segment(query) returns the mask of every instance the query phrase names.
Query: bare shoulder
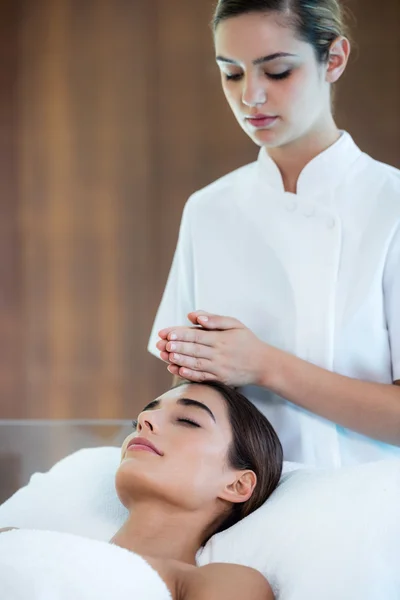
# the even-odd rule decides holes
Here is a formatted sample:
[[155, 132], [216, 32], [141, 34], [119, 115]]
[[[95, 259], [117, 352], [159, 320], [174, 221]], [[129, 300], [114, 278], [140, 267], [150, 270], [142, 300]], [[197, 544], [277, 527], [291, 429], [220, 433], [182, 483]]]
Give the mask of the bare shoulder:
[[271, 588], [266, 578], [258, 571], [254, 569], [240, 565], [224, 563], [214, 563], [196, 569], [190, 573], [190, 579], [188, 582], [186, 600], [213, 600], [243, 600], [243, 598], [251, 598], [251, 600], [273, 600], [274, 596]]

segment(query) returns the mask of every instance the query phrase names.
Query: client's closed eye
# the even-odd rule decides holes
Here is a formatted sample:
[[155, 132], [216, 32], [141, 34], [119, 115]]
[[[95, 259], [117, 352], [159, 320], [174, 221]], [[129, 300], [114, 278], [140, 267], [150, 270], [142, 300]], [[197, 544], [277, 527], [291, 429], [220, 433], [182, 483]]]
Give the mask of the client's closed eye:
[[132, 421], [132, 425], [133, 429], [135, 429], [136, 430], [138, 425], [138, 421], [139, 420], [135, 419], [133, 420]]
[[184, 424], [188, 426], [200, 428], [201, 426], [200, 424], [190, 419], [186, 418], [178, 418], [176, 422]]

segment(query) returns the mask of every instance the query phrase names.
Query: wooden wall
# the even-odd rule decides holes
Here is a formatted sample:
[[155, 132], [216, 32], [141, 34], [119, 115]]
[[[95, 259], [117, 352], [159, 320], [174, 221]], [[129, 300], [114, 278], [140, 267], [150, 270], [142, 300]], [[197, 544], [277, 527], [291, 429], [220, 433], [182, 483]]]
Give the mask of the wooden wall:
[[[163, 365], [146, 353], [146, 343], [170, 265], [183, 206], [190, 192], [256, 156], [257, 150], [239, 129], [224, 102], [213, 57], [212, 39], [208, 28], [213, 2], [209, 0], [1, 0], [0, 17], [0, 418], [130, 418], [141, 405], [165, 389], [170, 379]], [[400, 59], [399, 34], [400, 6], [397, 0], [381, 0], [378, 11], [373, 0], [349, 1], [356, 18], [353, 29], [358, 51], [341, 85], [337, 100], [339, 124], [350, 130], [365, 150], [400, 168]]]

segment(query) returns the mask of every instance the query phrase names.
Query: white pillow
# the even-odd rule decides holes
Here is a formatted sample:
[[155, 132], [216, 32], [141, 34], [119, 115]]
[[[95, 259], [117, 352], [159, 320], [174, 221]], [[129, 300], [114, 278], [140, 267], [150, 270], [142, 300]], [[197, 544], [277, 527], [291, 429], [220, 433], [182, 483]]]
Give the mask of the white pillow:
[[257, 511], [233, 527], [211, 539], [199, 559], [200, 564], [211, 562], [231, 562], [252, 566], [265, 574], [279, 598], [287, 600], [400, 600], [400, 460], [389, 460], [332, 471], [297, 471], [288, 475], [268, 502]]
[[[233, 562], [257, 568], [267, 576], [279, 600], [400, 600], [400, 460], [390, 460], [333, 471], [292, 470], [294, 465], [286, 465], [286, 472], [278, 489], [263, 507], [229, 530], [213, 538], [199, 556], [200, 565], [209, 562]], [[114, 475], [120, 459], [119, 448], [99, 448], [80, 451], [59, 462], [46, 474], [35, 474], [31, 482], [0, 507], [0, 528], [10, 526], [62, 531], [108, 541], [120, 527], [128, 515], [117, 499], [114, 484]]]

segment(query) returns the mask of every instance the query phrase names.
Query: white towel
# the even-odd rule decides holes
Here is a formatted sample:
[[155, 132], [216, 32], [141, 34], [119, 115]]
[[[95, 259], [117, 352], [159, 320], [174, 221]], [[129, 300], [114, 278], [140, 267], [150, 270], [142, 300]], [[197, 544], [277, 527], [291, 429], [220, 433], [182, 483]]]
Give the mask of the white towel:
[[128, 517], [128, 512], [119, 501], [115, 489], [115, 474], [120, 463], [120, 449], [115, 447], [100, 447], [80, 450], [59, 461], [48, 473], [35, 473], [27, 486], [22, 488], [0, 507], [0, 528], [13, 527], [24, 529], [48, 530], [75, 534], [102, 541], [109, 541], [121, 527]]
[[16, 530], [0, 534], [0, 600], [167, 600], [171, 600], [171, 595], [161, 577], [142, 557], [109, 543], [89, 539], [69, 534], [44, 531], [24, 530]]

